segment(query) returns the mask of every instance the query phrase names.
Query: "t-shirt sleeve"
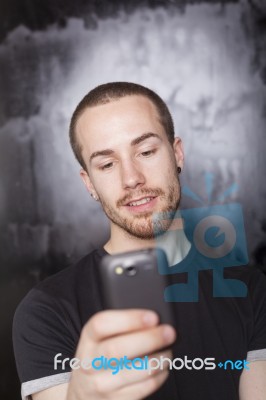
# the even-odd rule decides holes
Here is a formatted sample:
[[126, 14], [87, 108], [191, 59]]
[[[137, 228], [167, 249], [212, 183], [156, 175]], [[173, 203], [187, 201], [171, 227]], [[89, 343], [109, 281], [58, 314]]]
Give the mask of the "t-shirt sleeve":
[[253, 313], [253, 333], [249, 344], [248, 353], [248, 360], [251, 361], [262, 360], [266, 360], [266, 278], [264, 274], [258, 270], [254, 270], [254, 277], [251, 288], [250, 294], [252, 303]]
[[46, 293], [34, 288], [29, 293], [17, 308], [14, 318], [13, 325], [13, 339], [14, 351], [18, 373], [22, 386], [22, 399], [30, 399], [30, 395], [37, 392], [62, 383], [68, 382], [70, 378], [70, 366], [67, 362], [63, 371], [61, 367], [56, 369], [54, 363], [54, 358], [58, 353], [62, 353], [61, 359], [68, 358], [73, 358], [75, 351], [75, 344], [69, 329], [69, 322], [63, 308], [58, 302], [55, 297], [48, 296]]

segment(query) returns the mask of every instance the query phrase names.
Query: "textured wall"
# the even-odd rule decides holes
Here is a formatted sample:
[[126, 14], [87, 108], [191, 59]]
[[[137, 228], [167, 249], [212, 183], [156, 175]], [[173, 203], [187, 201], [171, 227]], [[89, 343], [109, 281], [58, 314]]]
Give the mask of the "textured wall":
[[[27, 290], [39, 279], [64, 267], [67, 263], [102, 243], [108, 235], [108, 224], [98, 205], [90, 199], [78, 176], [79, 168], [69, 148], [67, 132], [70, 116], [79, 99], [95, 85], [113, 80], [128, 80], [144, 84], [154, 89], [167, 101], [173, 114], [177, 134], [183, 138], [187, 162], [181, 181], [206, 200], [204, 171], [215, 173], [214, 199], [233, 183], [237, 183], [239, 188], [229, 199], [240, 201], [244, 208], [251, 261], [265, 257], [265, 190], [264, 177], [266, 169], [265, 112], [265, 93], [266, 65], [264, 4], [258, 1], [227, 2], [190, 4], [185, 2], [166, 1], [156, 5], [145, 2], [122, 8], [118, 3], [102, 2], [101, 14], [85, 6], [82, 18], [76, 13], [64, 15], [63, 23], [43, 24], [40, 16], [34, 27], [24, 19], [4, 33], [0, 48], [0, 246], [1, 277], [0, 297], [5, 306], [1, 308], [3, 325], [0, 338], [10, 346], [10, 324], [15, 306]], [[6, 398], [15, 399], [16, 395], [7, 396], [14, 368], [9, 350], [1, 361], [0, 387]], [[184, 197], [184, 206], [197, 205]]]

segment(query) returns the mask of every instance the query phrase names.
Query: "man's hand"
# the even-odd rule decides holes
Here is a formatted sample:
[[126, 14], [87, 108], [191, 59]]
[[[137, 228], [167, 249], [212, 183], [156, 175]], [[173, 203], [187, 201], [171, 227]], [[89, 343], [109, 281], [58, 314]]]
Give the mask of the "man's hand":
[[[125, 356], [130, 359], [147, 355], [150, 357], [158, 357], [162, 356], [172, 358], [171, 350], [162, 350], [171, 345], [175, 341], [176, 335], [175, 331], [171, 326], [165, 325], [159, 325], [158, 317], [154, 312], [146, 310], [109, 311], [98, 312], [93, 316], [83, 328], [75, 357], [81, 360], [97, 358], [103, 356], [109, 359], [114, 357], [119, 359]], [[168, 375], [168, 370], [155, 369], [149, 374], [149, 370], [122, 369], [117, 374], [113, 374], [111, 369], [104, 370], [84, 369], [81, 368], [72, 372], [72, 377], [68, 389], [67, 400], [84, 400], [91, 399], [98, 400], [102, 399], [129, 400], [136, 400], [143, 399], [158, 389], [166, 379]]]

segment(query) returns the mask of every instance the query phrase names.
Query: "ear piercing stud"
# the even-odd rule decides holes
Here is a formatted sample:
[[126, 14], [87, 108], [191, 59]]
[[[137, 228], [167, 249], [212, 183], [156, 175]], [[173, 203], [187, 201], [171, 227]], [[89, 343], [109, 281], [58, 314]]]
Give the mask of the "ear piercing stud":
[[93, 197], [94, 200], [97, 201], [99, 200], [99, 197], [96, 195], [92, 193], [90, 193], [91, 197]]

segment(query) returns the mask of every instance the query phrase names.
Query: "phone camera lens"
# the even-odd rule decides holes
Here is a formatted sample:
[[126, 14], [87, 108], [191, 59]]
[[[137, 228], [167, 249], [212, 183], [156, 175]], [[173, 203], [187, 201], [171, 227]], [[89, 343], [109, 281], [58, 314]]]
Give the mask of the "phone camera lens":
[[127, 267], [126, 270], [126, 274], [129, 276], [135, 276], [137, 272], [137, 269], [133, 266], [129, 266], [131, 267]]

